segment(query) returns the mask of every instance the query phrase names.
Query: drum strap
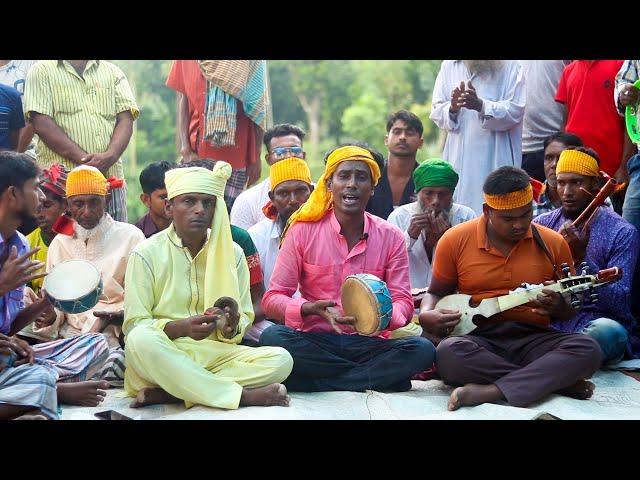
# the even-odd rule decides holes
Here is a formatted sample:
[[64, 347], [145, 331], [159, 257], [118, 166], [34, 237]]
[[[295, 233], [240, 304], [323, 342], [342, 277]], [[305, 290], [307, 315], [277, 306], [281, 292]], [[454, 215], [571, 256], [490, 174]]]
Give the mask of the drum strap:
[[538, 230], [532, 222], [531, 227], [533, 237], [537, 245], [542, 249], [549, 260], [553, 267], [554, 273], [554, 277], [556, 280], [560, 278], [558, 274], [557, 266]]

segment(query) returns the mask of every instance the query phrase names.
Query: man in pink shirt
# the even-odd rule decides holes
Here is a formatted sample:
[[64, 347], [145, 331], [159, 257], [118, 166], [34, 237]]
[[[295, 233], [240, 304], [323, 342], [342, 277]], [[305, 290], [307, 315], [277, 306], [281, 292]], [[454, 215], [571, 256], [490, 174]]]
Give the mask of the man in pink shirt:
[[[419, 336], [393, 339], [392, 332], [408, 324], [413, 313], [413, 302], [410, 290], [408, 257], [402, 232], [396, 227], [364, 210], [380, 175], [380, 167], [369, 150], [358, 146], [348, 145], [333, 150], [327, 157], [325, 171], [307, 202], [291, 216], [284, 231], [284, 240], [274, 268], [269, 289], [263, 299], [262, 305], [267, 317], [283, 321], [284, 325], [275, 325], [264, 331], [260, 339], [260, 345], [282, 346], [294, 357], [294, 369], [286, 383], [287, 388], [298, 391], [363, 390], [410, 390], [412, 376], [431, 367], [435, 358], [435, 347], [426, 339]], [[356, 319], [344, 315], [341, 308], [341, 287], [348, 274], [370, 273], [385, 281], [392, 297], [393, 307], [392, 319], [387, 328], [371, 336], [358, 335], [353, 325]], [[299, 289], [300, 297], [293, 299], [293, 294]]]

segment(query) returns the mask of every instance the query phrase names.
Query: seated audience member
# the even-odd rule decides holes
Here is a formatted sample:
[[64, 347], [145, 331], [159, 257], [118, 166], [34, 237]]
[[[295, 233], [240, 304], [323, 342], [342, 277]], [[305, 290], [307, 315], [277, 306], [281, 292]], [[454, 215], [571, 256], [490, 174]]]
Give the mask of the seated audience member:
[[417, 201], [399, 207], [389, 215], [388, 221], [398, 227], [403, 231], [409, 259], [411, 286], [415, 288], [427, 287], [430, 282], [434, 248], [442, 234], [452, 226], [476, 218], [475, 212], [468, 207], [454, 203], [452, 199], [458, 180], [458, 176], [449, 163], [440, 159], [429, 159], [422, 163], [413, 173], [413, 181], [418, 197]]
[[149, 212], [138, 220], [135, 224], [143, 233], [147, 238], [168, 227], [172, 219], [168, 217], [165, 210], [166, 190], [164, 183], [164, 175], [166, 171], [178, 167], [175, 163], [164, 161], [150, 163], [141, 171], [139, 179], [143, 194], [140, 195], [140, 199], [147, 208]]

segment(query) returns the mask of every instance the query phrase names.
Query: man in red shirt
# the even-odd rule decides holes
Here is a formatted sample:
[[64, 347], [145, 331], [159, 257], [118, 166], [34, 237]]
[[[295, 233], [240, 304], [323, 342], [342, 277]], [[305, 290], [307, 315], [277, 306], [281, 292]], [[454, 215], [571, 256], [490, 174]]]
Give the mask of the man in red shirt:
[[201, 70], [197, 60], [175, 60], [165, 84], [176, 91], [178, 96], [178, 128], [182, 161], [186, 163], [197, 158], [206, 158], [225, 161], [232, 166], [233, 172], [227, 183], [225, 193], [225, 201], [230, 209], [235, 199], [244, 189], [245, 185], [250, 186], [260, 178], [261, 170], [260, 153], [263, 131], [245, 113], [241, 102], [236, 100], [237, 110], [235, 136], [235, 144], [227, 146], [216, 146], [203, 138], [205, 119], [205, 105], [207, 89], [207, 82]]
[[627, 160], [631, 155], [633, 146], [627, 136], [624, 120], [618, 113], [612, 100], [615, 87], [615, 78], [623, 63], [623, 60], [575, 60], [563, 70], [555, 100], [566, 105], [567, 115], [564, 130], [577, 135], [583, 140], [585, 146], [594, 149], [600, 157], [602, 170], [620, 181], [626, 181], [628, 176], [626, 166]]

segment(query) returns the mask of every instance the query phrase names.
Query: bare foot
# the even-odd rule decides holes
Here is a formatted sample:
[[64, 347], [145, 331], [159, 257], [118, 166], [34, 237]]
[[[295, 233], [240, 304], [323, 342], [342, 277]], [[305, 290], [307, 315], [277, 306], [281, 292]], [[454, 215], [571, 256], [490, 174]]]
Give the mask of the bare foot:
[[264, 387], [256, 388], [243, 388], [243, 389], [240, 401], [240, 405], [267, 406], [289, 406], [290, 398], [287, 394], [287, 390], [285, 386], [277, 383], [273, 383]]
[[586, 380], [580, 380], [573, 385], [562, 390], [557, 391], [556, 393], [573, 398], [584, 400], [588, 399], [592, 396], [595, 389], [595, 385], [593, 382]]
[[58, 383], [57, 388], [58, 402], [64, 404], [90, 407], [94, 407], [101, 403], [106, 395], [105, 390], [109, 388], [109, 382], [102, 380], [100, 381], [87, 381], [71, 383]]
[[26, 414], [13, 419], [16, 420], [48, 420], [48, 419], [45, 415], [39, 414]]
[[492, 384], [490, 385], [468, 384], [466, 386], [455, 388], [449, 399], [448, 406], [448, 410], [453, 411], [463, 406], [473, 406], [485, 403], [491, 403], [500, 400], [504, 398], [502, 393], [498, 387]]
[[130, 405], [131, 408], [137, 408], [149, 405], [171, 403], [181, 403], [182, 400], [171, 395], [159, 387], [147, 387], [149, 388], [144, 388], [139, 391], [134, 401]]

